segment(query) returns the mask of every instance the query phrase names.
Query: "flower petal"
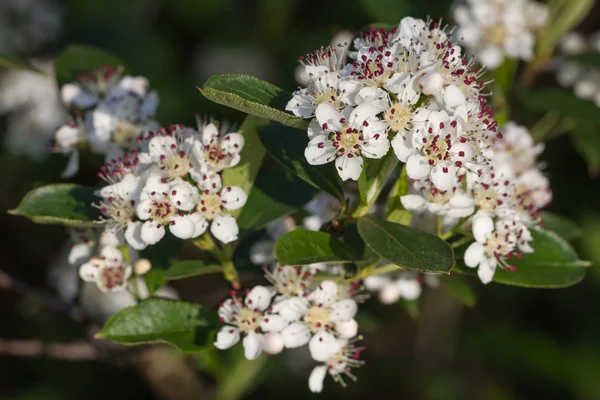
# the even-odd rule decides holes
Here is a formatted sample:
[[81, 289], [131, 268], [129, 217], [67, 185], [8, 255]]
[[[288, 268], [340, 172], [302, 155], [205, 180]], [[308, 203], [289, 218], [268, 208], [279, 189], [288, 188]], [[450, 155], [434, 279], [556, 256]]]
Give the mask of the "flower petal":
[[278, 332], [282, 331], [286, 327], [287, 327], [289, 323], [286, 319], [279, 315], [274, 314], [270, 314], [265, 316], [261, 322], [260, 327], [263, 332]]
[[163, 225], [155, 222], [145, 221], [141, 228], [141, 239], [146, 243], [150, 245], [156, 244], [162, 239], [165, 234], [165, 229]]
[[136, 250], [142, 250], [147, 247], [147, 243], [142, 240], [141, 232], [143, 224], [142, 222], [137, 221], [135, 222], [130, 222], [127, 226], [125, 233], [125, 238], [129, 245]]
[[321, 365], [314, 368], [311, 373], [308, 380], [309, 390], [313, 393], [319, 393], [323, 390], [323, 385], [327, 372], [327, 365]]
[[236, 221], [234, 217], [228, 214], [221, 214], [216, 216], [212, 222], [210, 229], [211, 233], [220, 241], [223, 243], [229, 243], [234, 241], [238, 239], [239, 229]]
[[478, 275], [482, 283], [487, 284], [491, 282], [495, 273], [497, 263], [495, 259], [490, 258], [486, 258], [479, 264]]
[[356, 336], [358, 332], [358, 322], [354, 319], [350, 319], [343, 321], [337, 322], [335, 325], [335, 330], [339, 337], [345, 339], [350, 339]]
[[340, 350], [339, 344], [337, 340], [333, 334], [325, 331], [319, 331], [310, 339], [309, 344], [309, 350], [312, 357], [315, 361], [324, 362], [328, 360]]
[[263, 335], [263, 351], [268, 354], [274, 355], [280, 353], [284, 348], [284, 344], [283, 339], [280, 333], [270, 332]]
[[63, 179], [67, 179], [72, 177], [78, 172], [79, 168], [79, 153], [76, 149], [70, 153], [67, 165], [63, 171], [59, 176]]
[[344, 181], [350, 179], [356, 181], [358, 180], [363, 168], [363, 161], [362, 157], [349, 153], [340, 156], [336, 158], [335, 163], [336, 168], [340, 177]]
[[303, 346], [308, 343], [311, 337], [311, 333], [310, 329], [308, 325], [302, 322], [295, 322], [290, 325], [281, 331], [281, 335], [286, 348], [295, 348]]
[[410, 194], [399, 197], [404, 208], [408, 210], [421, 211], [425, 209], [427, 203], [425, 199], [418, 195]]
[[351, 299], [344, 299], [339, 301], [338, 301], [331, 305], [331, 310], [329, 314], [329, 319], [335, 323], [352, 319], [356, 315], [357, 311], [357, 305], [355, 301]]
[[326, 102], [318, 105], [315, 111], [315, 116], [319, 124], [324, 130], [329, 131], [340, 131], [343, 125], [340, 121], [343, 117], [342, 113], [331, 104]]
[[335, 300], [337, 296], [338, 292], [338, 286], [334, 281], [325, 280], [319, 284], [317, 288], [309, 295], [310, 300], [317, 304], [319, 304], [326, 307], [332, 304]]
[[431, 170], [431, 166], [429, 164], [427, 159], [423, 156], [414, 154], [409, 157], [406, 162], [406, 169], [408, 177], [416, 180], [425, 178], [429, 174]]
[[432, 182], [439, 190], [446, 191], [451, 189], [454, 185], [455, 180], [456, 176], [456, 167], [452, 165], [438, 162], [436, 166], [431, 169], [430, 177]]
[[249, 308], [253, 309], [257, 309], [263, 311], [269, 307], [271, 300], [273, 296], [273, 292], [266, 287], [258, 285], [254, 287], [246, 296], [245, 303]]
[[494, 229], [494, 223], [491, 217], [485, 213], [479, 212], [473, 217], [472, 228], [473, 234], [476, 241], [481, 243], [485, 243], [488, 237], [490, 236]]
[[466, 249], [464, 256], [464, 261], [467, 266], [473, 268], [477, 267], [485, 258], [485, 250], [484, 245], [478, 242], [474, 242]]
[[336, 152], [336, 148], [334, 147], [332, 142], [328, 139], [326, 135], [318, 135], [311, 139], [307, 146], [305, 150], [305, 157], [310, 165], [320, 165], [328, 163], [334, 160]]
[[92, 259], [92, 261], [83, 264], [79, 269], [79, 275], [81, 279], [87, 282], [94, 282], [98, 280], [99, 276], [99, 266], [95, 259]]
[[410, 135], [406, 132], [400, 132], [391, 140], [391, 145], [397, 158], [402, 162], [406, 162], [409, 157], [414, 153], [414, 149], [412, 145], [412, 139]]
[[234, 186], [228, 186], [224, 187], [221, 193], [221, 197], [223, 204], [224, 208], [228, 210], [235, 210], [240, 208], [244, 206], [247, 200], [248, 196], [240, 187]]
[[250, 360], [254, 360], [258, 358], [262, 354], [263, 346], [263, 335], [255, 332], [249, 332], [243, 340], [244, 356], [245, 354], [246, 359]]
[[194, 237], [195, 227], [194, 220], [187, 215], [180, 216], [175, 214], [170, 220], [169, 229], [172, 234], [178, 238], [185, 240]]

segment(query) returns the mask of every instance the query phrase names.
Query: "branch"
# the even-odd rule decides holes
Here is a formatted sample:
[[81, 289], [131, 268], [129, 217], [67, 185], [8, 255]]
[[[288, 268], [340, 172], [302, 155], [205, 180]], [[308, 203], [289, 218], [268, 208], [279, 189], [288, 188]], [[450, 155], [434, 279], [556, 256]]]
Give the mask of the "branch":
[[90, 342], [82, 341], [78, 341], [70, 343], [45, 343], [40, 340], [6, 340], [0, 338], [0, 356], [31, 357], [45, 357], [53, 359], [74, 361], [93, 360], [98, 359], [98, 351]]

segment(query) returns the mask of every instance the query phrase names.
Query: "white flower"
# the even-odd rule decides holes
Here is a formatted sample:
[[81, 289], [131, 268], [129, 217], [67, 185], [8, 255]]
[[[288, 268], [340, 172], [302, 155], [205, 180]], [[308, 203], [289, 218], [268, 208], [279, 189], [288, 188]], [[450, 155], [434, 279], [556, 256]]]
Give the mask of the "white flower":
[[363, 167], [363, 161], [362, 156], [375, 159], [383, 157], [389, 150], [389, 143], [385, 130], [385, 126], [376, 116], [378, 109], [370, 104], [364, 103], [354, 108], [348, 107], [342, 113], [328, 103], [323, 103], [317, 106], [316, 117], [324, 132], [311, 139], [305, 151], [305, 156], [309, 164], [316, 165], [324, 164], [335, 160], [336, 169], [343, 180], [358, 180]]
[[379, 300], [384, 304], [391, 304], [395, 303], [401, 298], [411, 301], [420, 297], [422, 289], [418, 274], [410, 271], [402, 271], [398, 273], [368, 276], [364, 281], [364, 284], [367, 290], [379, 293]]
[[469, 246], [466, 251], [464, 257], [465, 264], [469, 267], [475, 268], [478, 267], [478, 275], [482, 283], [486, 284], [492, 281], [496, 269], [498, 264], [503, 268], [507, 270], [514, 271], [515, 267], [508, 265], [508, 260], [515, 256], [521, 257], [523, 253], [533, 251], [528, 243], [532, 238], [530, 233], [525, 226], [512, 219], [506, 218], [498, 220], [494, 223], [491, 217], [484, 213], [477, 213], [473, 218], [473, 234], [476, 241]]
[[124, 261], [121, 253], [116, 247], [110, 246], [104, 246], [100, 253], [100, 257], [96, 258], [92, 258], [89, 262], [83, 264], [79, 270], [80, 277], [87, 282], [94, 282], [102, 292], [110, 292], [123, 290], [126, 288], [128, 279], [132, 272], [132, 267]]
[[199, 182], [200, 190], [201, 188], [196, 210], [197, 220], [196, 224], [206, 228], [210, 222], [210, 231], [218, 240], [224, 243], [228, 243], [237, 240], [239, 232], [239, 228], [234, 217], [227, 213], [227, 211], [237, 210], [245, 205], [248, 195], [240, 188], [236, 186], [229, 186], [222, 188], [221, 177], [217, 175], [212, 177], [209, 176]]
[[[140, 200], [135, 209], [137, 217], [144, 221], [140, 228], [140, 237], [142, 242], [151, 245], [161, 240], [165, 233], [165, 226], [168, 226], [171, 233], [178, 238], [187, 239], [201, 235], [207, 228], [207, 222], [200, 214], [192, 212], [198, 206], [200, 197], [197, 188], [188, 182], [178, 179], [169, 182], [160, 176], [150, 174], [141, 192]], [[132, 246], [136, 243], [129, 242]]]
[[359, 82], [352, 80], [344, 80], [338, 72], [327, 72], [317, 78], [310, 80], [307, 88], [302, 89], [295, 91], [293, 97], [286, 106], [286, 110], [291, 112], [295, 115], [302, 118], [312, 117], [317, 106], [322, 103], [327, 103], [331, 104], [338, 109], [342, 109], [349, 105], [355, 105], [354, 97], [360, 86]]
[[324, 364], [318, 366], [313, 369], [310, 375], [308, 383], [310, 391], [314, 393], [321, 393], [325, 378], [328, 374], [333, 378], [336, 383], [340, 383], [344, 388], [346, 384], [343, 379], [344, 375], [354, 381], [358, 380], [351, 372], [351, 368], [357, 368], [363, 365], [364, 361], [359, 360], [360, 353], [365, 350], [365, 346], [357, 347], [355, 344], [357, 340], [338, 340], [331, 337], [323, 340], [330, 346], [329, 356], [323, 359], [320, 358], [315, 360], [324, 362]]
[[309, 266], [276, 266], [271, 273], [267, 266], [263, 267], [266, 279], [272, 284], [276, 292], [284, 297], [303, 296], [307, 296], [311, 288], [312, 279], [315, 274]]
[[244, 146], [244, 138], [241, 134], [234, 132], [226, 133], [229, 129], [228, 124], [222, 122], [219, 126], [216, 122], [198, 121], [199, 131], [198, 140], [194, 141], [193, 153], [196, 158], [201, 161], [200, 168], [196, 168], [196, 173], [204, 174], [210, 172], [219, 172], [226, 168], [230, 168], [236, 166], [240, 161], [240, 153]]
[[437, 189], [428, 178], [417, 181], [412, 181], [411, 188], [412, 194], [402, 195], [400, 199], [405, 209], [413, 211], [421, 212], [426, 210], [434, 214], [442, 216], [446, 215], [455, 218], [464, 218], [474, 213], [474, 201], [470, 194], [464, 192], [461, 188], [460, 181], [458, 178], [450, 190], [444, 191]]
[[536, 158], [544, 151], [544, 143], [535, 143], [529, 131], [526, 127], [518, 125], [514, 121], [509, 121], [503, 127], [503, 140], [493, 140], [491, 149], [494, 151], [493, 163], [494, 167], [501, 173], [509, 178], [515, 178], [530, 168], [535, 167], [536, 163]]
[[331, 45], [320, 49], [311, 54], [299, 57], [299, 61], [302, 65], [302, 69], [300, 76], [302, 82], [309, 82], [314, 81], [323, 75], [329, 72], [336, 72], [341, 70], [344, 60], [343, 55], [345, 52], [338, 54], [337, 49], [341, 47], [346, 47], [346, 44], [340, 44], [335, 46]]
[[234, 346], [243, 337], [243, 344], [245, 357], [250, 360], [258, 358], [263, 351], [274, 354], [283, 349], [278, 332], [288, 324], [280, 316], [264, 314], [271, 302], [274, 292], [266, 287], [256, 285], [246, 296], [242, 303], [235, 295], [220, 305], [218, 312], [221, 322], [228, 324], [219, 331], [214, 345], [219, 349], [224, 350]]
[[568, 55], [574, 55], [583, 53], [587, 48], [587, 43], [584, 37], [580, 34], [576, 32], [570, 32], [563, 36], [559, 42], [558, 46], [560, 51], [561, 52]]
[[476, 206], [479, 210], [478, 213], [483, 212], [490, 216], [505, 216], [516, 211], [515, 205], [514, 186], [503, 174], [497, 173], [493, 167], [478, 170], [478, 175], [473, 174], [467, 175], [467, 182], [469, 187], [473, 192], [473, 198]]
[[357, 325], [354, 319], [357, 309], [357, 303], [352, 299], [346, 298], [338, 301], [338, 285], [331, 281], [322, 281], [314, 291], [307, 296], [287, 297], [273, 304], [273, 312], [292, 323], [281, 331], [285, 347], [290, 348], [299, 347], [309, 343], [309, 347], [318, 347], [324, 336], [319, 333], [333, 333], [336, 337], [347, 338], [353, 337], [356, 333]]
[[533, 2], [529, 0], [508, 0], [500, 2], [493, 0], [459, 2], [459, 6], [455, 8], [454, 16], [459, 26], [456, 36], [480, 62], [492, 69], [499, 67], [505, 57], [528, 60], [533, 56], [533, 48], [535, 41], [535, 30], [545, 24], [548, 14], [548, 9], [544, 4]]
[[73, 106], [81, 109], [85, 109], [96, 106], [112, 88], [118, 84], [123, 68], [121, 67], [115, 68], [108, 66], [102, 66], [88, 72], [79, 74], [77, 78], [77, 82], [66, 84], [61, 87], [61, 94], [63, 102], [68, 106]]
[[53, 152], [61, 153], [69, 156], [69, 160], [65, 169], [61, 174], [61, 178], [65, 179], [74, 176], [79, 169], [79, 155], [78, 146], [85, 141], [85, 129], [83, 125], [80, 121], [70, 121], [66, 124], [61, 126], [56, 130], [53, 142], [51, 148]]

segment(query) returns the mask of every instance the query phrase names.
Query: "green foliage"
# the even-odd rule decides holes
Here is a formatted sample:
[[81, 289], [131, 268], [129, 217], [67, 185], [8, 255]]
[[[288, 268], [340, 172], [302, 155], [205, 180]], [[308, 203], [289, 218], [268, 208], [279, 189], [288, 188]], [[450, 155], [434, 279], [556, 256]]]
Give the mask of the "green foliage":
[[392, 263], [406, 269], [436, 272], [449, 272], [454, 264], [453, 252], [451, 247], [443, 240], [434, 235], [399, 224], [388, 222], [371, 216], [362, 218], [358, 222], [358, 231], [362, 238], [373, 251]]
[[578, 98], [573, 93], [558, 89], [537, 89], [520, 94], [519, 100], [523, 106], [535, 111], [554, 111], [565, 117], [570, 117], [579, 120], [586, 121], [597, 122], [598, 118], [598, 109], [593, 102]]
[[361, 202], [365, 210], [375, 203], [384, 186], [389, 179], [399, 162], [393, 151], [391, 149], [382, 159], [373, 159], [365, 160], [365, 166], [358, 180], [358, 184]]
[[14, 69], [19, 70], [26, 70], [39, 73], [42, 73], [27, 60], [23, 58], [14, 55], [8, 54], [0, 54], [0, 68]]
[[[571, 286], [581, 281], [585, 276], [589, 262], [580, 260], [577, 254], [568, 242], [553, 232], [547, 231], [538, 227], [530, 229], [534, 240], [530, 243], [535, 252], [524, 255], [521, 259], [515, 257], [508, 262], [517, 268], [515, 272], [511, 272], [498, 267], [494, 275], [493, 282], [516, 286], [535, 288], [559, 288]], [[472, 274], [476, 273], [476, 269], [467, 267], [462, 261], [457, 263], [453, 271]]]
[[[252, 116], [247, 116], [239, 130], [243, 136], [245, 141], [244, 146], [240, 154], [241, 160], [240, 164], [232, 168], [225, 169], [222, 174], [223, 180], [223, 186], [237, 186], [243, 189], [245, 193], [250, 193], [265, 154], [265, 150], [259, 139], [257, 127], [266, 123], [264, 121]], [[229, 211], [236, 218], [240, 215], [242, 209]]]
[[300, 228], [284, 234], [278, 241], [276, 247], [276, 253], [278, 261], [282, 265], [303, 265], [322, 262], [341, 263], [345, 263], [356, 261], [358, 257], [355, 251], [331, 235], [325, 232], [320, 232], [310, 231], [306, 229]]
[[289, 126], [301, 129], [307, 129], [308, 122], [285, 111], [286, 104], [292, 98], [292, 94], [272, 84], [249, 75], [237, 74], [214, 76], [207, 80], [199, 90], [205, 97], [212, 101], [252, 115], [277, 122]]
[[275, 160], [293, 171], [300, 178], [319, 189], [323, 190], [334, 196], [344, 204], [344, 195], [342, 189], [341, 181], [332, 163], [325, 165], [311, 165], [307, 163], [304, 153], [308, 140], [306, 133], [293, 129], [271, 124], [260, 129], [259, 135], [262, 142], [265, 147]]
[[46, 224], [58, 224], [75, 227], [98, 225], [101, 212], [91, 204], [99, 199], [94, 195], [96, 188], [83, 187], [73, 184], [53, 184], [37, 188], [27, 193], [20, 203], [17, 208], [8, 211], [9, 214], [23, 216], [28, 218], [37, 223]]
[[241, 230], [245, 230], [252, 229], [256, 230], [261, 229], [268, 223], [293, 212], [308, 203], [317, 193], [317, 189], [294, 176], [292, 172], [286, 168], [274, 167], [263, 174], [258, 178], [238, 219], [238, 224]]
[[167, 281], [164, 270], [159, 268], [153, 268], [146, 273], [143, 277], [145, 283], [148, 290], [150, 297], [154, 294], [156, 290], [165, 285]]
[[161, 342], [165, 342], [177, 347], [185, 352], [195, 352], [205, 350], [206, 337], [199, 329], [209, 327], [209, 321], [200, 315], [201, 305], [163, 299], [151, 298], [135, 305], [124, 309], [110, 318], [103, 328], [95, 337], [104, 338], [119, 343], [128, 345]]
[[476, 296], [474, 291], [470, 285], [463, 278], [455, 276], [439, 276], [440, 282], [449, 293], [451, 295], [458, 300], [464, 305], [472, 309], [476, 304]]
[[567, 218], [547, 211], [543, 211], [541, 215], [542, 217], [544, 229], [554, 232], [567, 241], [571, 241], [575, 240], [579, 238], [583, 235], [583, 230], [573, 221]]
[[85, 45], [70, 45], [63, 50], [55, 60], [55, 74], [59, 85], [75, 81], [78, 74], [91, 71], [95, 68], [102, 66], [121, 67], [125, 66], [123, 62], [116, 56], [93, 46]]
[[408, 178], [405, 166], [403, 166], [401, 173], [391, 190], [389, 196], [386, 207], [386, 212], [385, 216], [387, 221], [409, 226], [412, 219], [412, 212], [403, 208], [400, 197], [409, 193], [409, 189]]
[[414, 8], [411, 2], [406, 0], [361, 0], [364, 8], [367, 14], [371, 19], [382, 22], [382, 25], [388, 29], [387, 26], [394, 27], [397, 25], [402, 18], [410, 15], [414, 12]]
[[177, 280], [186, 278], [196, 276], [214, 273], [221, 273], [223, 270], [222, 266], [214, 262], [209, 262], [202, 260], [185, 260], [173, 262], [165, 272], [165, 276], [166, 280]]
[[[571, 136], [571, 142], [573, 146], [587, 163], [588, 169], [591, 176], [597, 176], [600, 171], [600, 126], [596, 125], [591, 125], [579, 124], [578, 128], [573, 133]], [[590, 102], [597, 111], [598, 109], [594, 104]]]

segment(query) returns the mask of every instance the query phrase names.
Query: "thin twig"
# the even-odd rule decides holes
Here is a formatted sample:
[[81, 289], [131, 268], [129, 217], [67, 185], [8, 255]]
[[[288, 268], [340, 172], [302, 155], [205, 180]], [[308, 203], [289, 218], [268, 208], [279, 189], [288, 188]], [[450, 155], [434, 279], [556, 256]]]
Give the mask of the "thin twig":
[[28, 340], [6, 340], [0, 338], [0, 356], [31, 357], [45, 357], [53, 359], [74, 361], [93, 360], [98, 359], [98, 351], [92, 343], [85, 341], [78, 341], [70, 343], [45, 343], [38, 339]]

